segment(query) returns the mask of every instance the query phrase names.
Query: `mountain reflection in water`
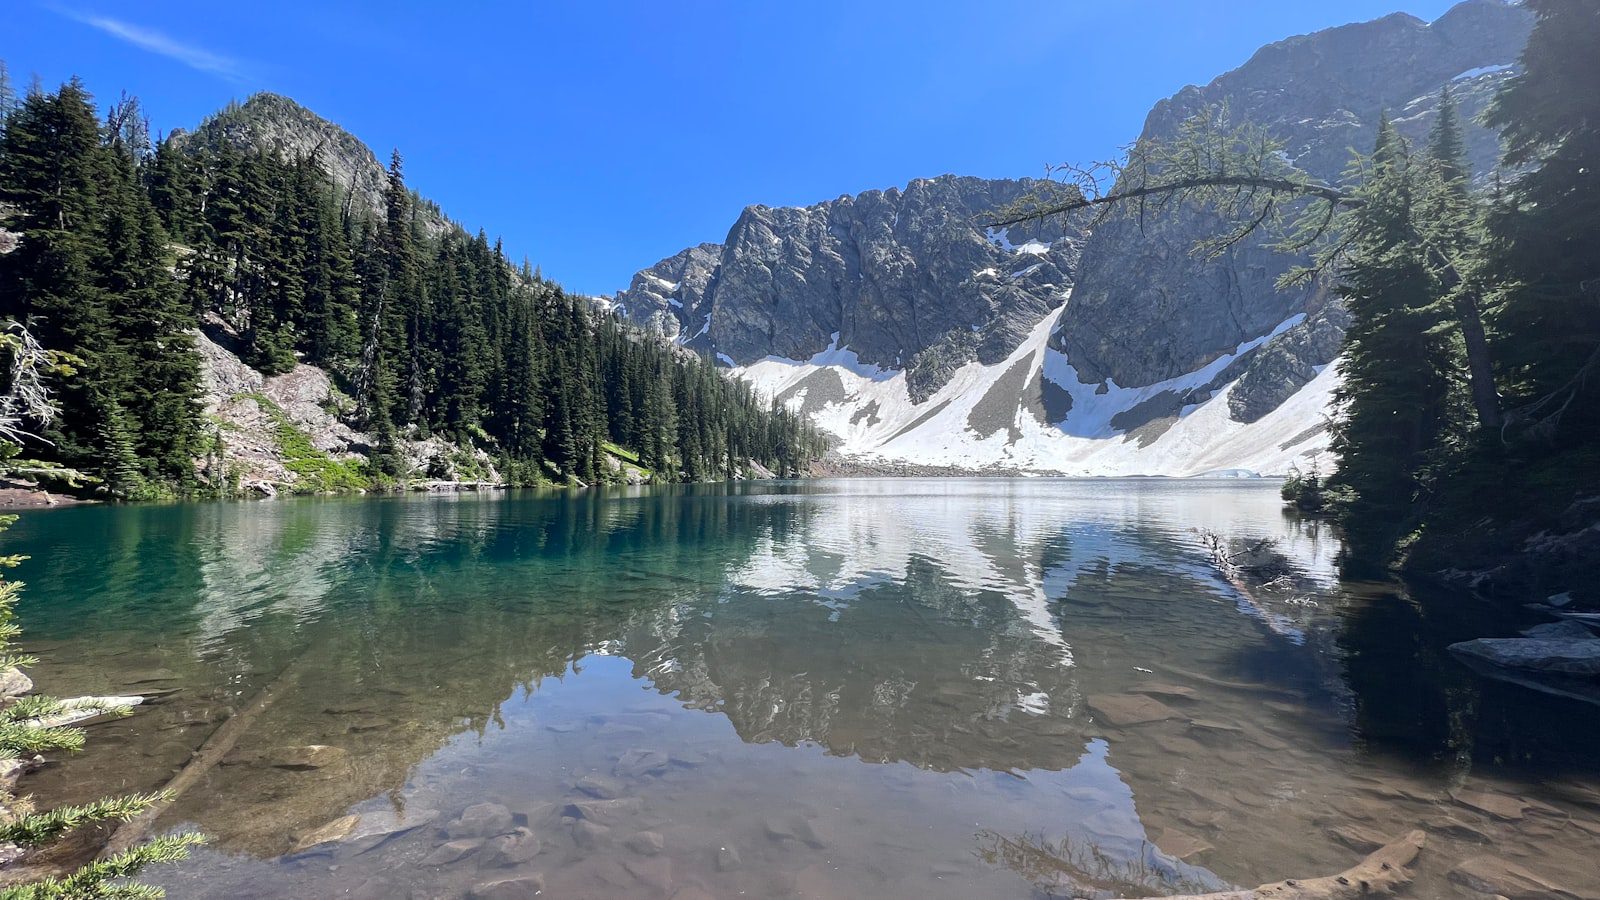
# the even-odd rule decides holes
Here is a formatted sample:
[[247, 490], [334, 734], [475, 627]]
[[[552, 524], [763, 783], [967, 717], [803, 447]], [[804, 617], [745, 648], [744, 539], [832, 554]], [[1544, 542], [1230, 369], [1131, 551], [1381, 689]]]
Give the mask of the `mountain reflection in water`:
[[[1600, 815], [1574, 800], [1600, 796], [1583, 764], [1600, 709], [1478, 678], [1440, 650], [1465, 631], [1510, 627], [1465, 604], [1422, 602], [1387, 585], [1340, 583], [1332, 532], [1282, 515], [1275, 484], [1229, 481], [988, 479], [803, 482], [473, 496], [72, 509], [28, 515], [12, 533], [30, 585], [23, 626], [43, 661], [34, 676], [57, 693], [177, 692], [126, 720], [95, 726], [87, 752], [37, 773], [26, 786], [46, 804], [161, 785], [232, 712], [260, 695], [272, 699], [230, 753], [164, 820], [210, 832], [213, 847], [158, 876], [176, 896], [383, 895], [407, 886], [429, 896], [537, 872], [553, 896], [655, 896], [694, 889], [713, 896], [1058, 896], [1190, 892], [1342, 870], [1369, 838], [1422, 827], [1435, 836], [1419, 867], [1418, 896], [1450, 896], [1449, 868], [1487, 843], [1559, 883], [1583, 885], [1582, 828]], [[1219, 576], [1201, 533], [1242, 545], [1263, 541], [1294, 590], [1258, 591]], [[448, 827], [466, 806], [501, 803], [540, 851], [509, 864], [493, 836]], [[1516, 821], [1490, 815], [1451, 796], [1464, 788], [1526, 802]], [[352, 813], [365, 816], [345, 841], [290, 855], [309, 834]], [[335, 747], [317, 767], [297, 764], [306, 745]], [[471, 843], [457, 860], [440, 846]]]

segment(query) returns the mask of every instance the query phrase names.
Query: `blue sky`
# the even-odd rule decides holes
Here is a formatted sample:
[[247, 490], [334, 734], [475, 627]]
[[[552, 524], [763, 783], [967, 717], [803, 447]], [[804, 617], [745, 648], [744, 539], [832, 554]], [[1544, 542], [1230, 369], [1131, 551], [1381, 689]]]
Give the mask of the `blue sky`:
[[142, 98], [157, 130], [189, 126], [225, 103], [264, 89], [285, 94], [352, 131], [385, 159], [393, 146], [403, 151], [409, 183], [469, 227], [502, 236], [512, 257], [526, 255], [571, 290], [603, 294], [625, 286], [632, 272], [693, 243], [721, 240], [745, 204], [803, 204], [949, 172], [994, 177], [1038, 175], [1049, 162], [1105, 158], [1136, 135], [1150, 104], [1189, 83], [1205, 83], [1274, 39], [1402, 10], [1431, 21], [1449, 7], [1449, 0], [1083, 0], [708, 2], [428, 2], [342, 3], [283, 0], [255, 3], [8, 0], [0, 52], [21, 85], [35, 72], [49, 88], [77, 73], [103, 102], [126, 90]]

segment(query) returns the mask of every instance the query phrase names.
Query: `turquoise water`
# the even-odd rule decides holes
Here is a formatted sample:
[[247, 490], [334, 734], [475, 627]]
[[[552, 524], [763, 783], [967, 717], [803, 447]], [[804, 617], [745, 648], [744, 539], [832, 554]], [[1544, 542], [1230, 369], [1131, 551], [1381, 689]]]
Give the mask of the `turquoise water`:
[[[1588, 849], [1600, 834], [1599, 707], [1475, 676], [1442, 651], [1448, 641], [1516, 629], [1472, 602], [1338, 579], [1336, 535], [1283, 514], [1274, 483], [1170, 480], [829, 480], [594, 491], [61, 509], [24, 514], [7, 547], [30, 555], [23, 623], [41, 687], [58, 694], [163, 693], [129, 719], [92, 726], [89, 749], [30, 776], [23, 786], [47, 804], [163, 785], [234, 712], [266, 699], [228, 754], [163, 818], [162, 827], [203, 829], [214, 841], [190, 861], [151, 874], [175, 896], [462, 896], [473, 890], [562, 897], [943, 897], [1148, 896], [1335, 873], [1355, 863], [1371, 841], [1428, 830], [1413, 896], [1471, 896], [1451, 870], [1490, 853], [1584, 897], [1598, 883]], [[1222, 577], [1205, 537], [1271, 562], [1273, 584]]]

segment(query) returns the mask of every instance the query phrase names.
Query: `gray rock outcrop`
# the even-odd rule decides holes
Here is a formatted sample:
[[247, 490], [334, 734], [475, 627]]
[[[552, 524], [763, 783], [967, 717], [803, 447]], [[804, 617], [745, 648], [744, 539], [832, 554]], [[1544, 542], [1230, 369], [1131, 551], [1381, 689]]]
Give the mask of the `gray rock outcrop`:
[[851, 349], [864, 364], [906, 369], [918, 400], [938, 389], [959, 366], [973, 358], [990, 364], [1006, 357], [1035, 323], [1064, 299], [1077, 258], [1082, 231], [1072, 223], [1043, 223], [990, 233], [979, 224], [986, 215], [1035, 189], [1032, 180], [993, 180], [945, 175], [804, 207], [746, 207], [722, 244], [700, 244], [641, 271], [613, 302], [627, 318], [694, 349], [717, 353], [742, 366], [770, 355], [804, 360], [835, 345]]
[[[1526, 42], [1533, 18], [1525, 9], [1499, 0], [1466, 0], [1430, 24], [1404, 13], [1291, 38], [1263, 47], [1247, 63], [1202, 87], [1190, 86], [1154, 106], [1147, 119], [1140, 139], [1168, 139], [1184, 120], [1208, 108], [1227, 103], [1232, 118], [1264, 126], [1284, 143], [1291, 163], [1320, 179], [1338, 183], [1350, 161], [1349, 150], [1371, 148], [1380, 112], [1388, 111], [1402, 135], [1414, 143], [1423, 139], [1435, 116], [1441, 88], [1449, 83], [1460, 106], [1474, 172], [1481, 175], [1493, 169], [1498, 155], [1496, 136], [1473, 123]], [[1189, 372], [1318, 304], [1321, 285], [1279, 291], [1277, 277], [1305, 259], [1273, 251], [1270, 237], [1248, 239], [1213, 260], [1191, 254], [1195, 241], [1223, 230], [1218, 215], [1190, 208], [1149, 214], [1142, 223], [1129, 216], [1114, 217], [1096, 227], [1084, 246], [1072, 302], [1062, 316], [1051, 344], [1065, 352], [1086, 384], [1111, 379], [1121, 386], [1147, 385]], [[1293, 391], [1262, 388], [1275, 377], [1303, 378], [1307, 367], [1328, 363], [1338, 350], [1328, 321], [1317, 330], [1281, 334], [1273, 343], [1286, 345], [1279, 354], [1263, 353], [1248, 397], [1238, 396], [1231, 412], [1243, 422], [1257, 419]]]

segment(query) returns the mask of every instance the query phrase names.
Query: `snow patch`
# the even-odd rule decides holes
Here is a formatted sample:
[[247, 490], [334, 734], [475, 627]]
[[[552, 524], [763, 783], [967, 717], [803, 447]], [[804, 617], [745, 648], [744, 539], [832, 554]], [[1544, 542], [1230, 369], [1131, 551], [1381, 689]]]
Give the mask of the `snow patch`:
[[[1249, 425], [1231, 420], [1227, 401], [1232, 382], [1201, 402], [1184, 405], [1162, 434], [1149, 441], [1132, 440], [1109, 424], [1115, 415], [1167, 390], [1181, 395], [1207, 384], [1241, 356], [1303, 320], [1303, 314], [1289, 317], [1268, 333], [1244, 342], [1196, 371], [1152, 385], [1125, 389], [1109, 380], [1100, 394], [1098, 385], [1083, 384], [1067, 358], [1048, 344], [1060, 314], [1059, 308], [1040, 319], [1019, 346], [1005, 359], [987, 366], [972, 360], [956, 371], [945, 386], [921, 404], [910, 401], [903, 370], [864, 363], [834, 333], [827, 348], [804, 361], [772, 356], [730, 371], [768, 398], [788, 394], [787, 401], [797, 411], [804, 404], [803, 380], [825, 366], [834, 369], [844, 389], [841, 397], [811, 411], [816, 425], [839, 438], [840, 452], [869, 460], [960, 466], [998, 466], [1070, 475], [1191, 475], [1235, 468], [1277, 476], [1327, 450], [1327, 433], [1313, 428], [1323, 421], [1339, 380], [1337, 363], [1323, 367], [1313, 380], [1272, 413]], [[1044, 424], [1019, 396], [1008, 425], [982, 438], [968, 426], [968, 418], [1004, 375], [1020, 365], [1026, 373], [1025, 383], [1036, 387], [1046, 378], [1072, 397], [1072, 407], [1063, 421]]]
[[1467, 70], [1455, 76], [1451, 81], [1460, 81], [1475, 78], [1483, 75], [1501, 72], [1509, 70], [1515, 67], [1511, 64], [1502, 64], [1500, 65], [1494, 65], [1478, 67]]

